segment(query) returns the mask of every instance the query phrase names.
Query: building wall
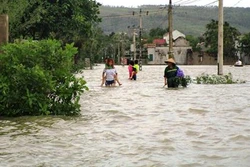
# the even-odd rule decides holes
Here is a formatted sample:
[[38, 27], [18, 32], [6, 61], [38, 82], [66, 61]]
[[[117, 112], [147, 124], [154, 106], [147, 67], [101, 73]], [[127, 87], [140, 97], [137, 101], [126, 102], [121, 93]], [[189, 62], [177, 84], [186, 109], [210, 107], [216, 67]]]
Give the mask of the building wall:
[[185, 38], [181, 37], [177, 39], [174, 41], [174, 46], [179, 47], [185, 47], [189, 46], [189, 43]]
[[166, 47], [156, 47], [154, 48], [148, 48], [148, 64], [165, 64], [164, 61], [165, 60], [167, 56], [168, 48]]
[[[210, 56], [207, 54], [205, 52], [203, 56], [199, 56], [201, 55], [197, 52], [195, 52], [191, 55], [193, 56], [188, 56], [187, 59], [187, 65], [217, 65], [217, 58], [212, 56]], [[237, 58], [225, 58], [224, 56], [223, 63], [225, 65], [233, 65], [237, 60]], [[243, 59], [243, 64], [247, 64], [244, 61]]]
[[[190, 47], [174, 47], [174, 53], [175, 61], [180, 65], [217, 65], [217, 58], [207, 55], [209, 54], [204, 53], [203, 56], [200, 56], [200, 53], [196, 52], [195, 52], [191, 54], [187, 54], [187, 50], [192, 48]], [[152, 65], [158, 65], [165, 64], [165, 62], [164, 62], [168, 57], [168, 47], [157, 47], [155, 48], [148, 48], [148, 59], [147, 64]], [[233, 65], [237, 60], [237, 58], [224, 58], [223, 60], [223, 64], [226, 65]], [[249, 65], [250, 63], [250, 57], [248, 56], [243, 56], [242, 59], [242, 61], [244, 65]], [[152, 58], [151, 60], [150, 58], [150, 54]]]
[[[169, 48], [167, 47], [156, 47], [154, 48], [148, 48], [148, 64], [165, 64], [164, 60], [168, 59], [168, 54]], [[183, 65], [187, 63], [187, 50], [192, 48], [190, 47], [173, 47], [174, 55], [175, 60], [177, 64]]]

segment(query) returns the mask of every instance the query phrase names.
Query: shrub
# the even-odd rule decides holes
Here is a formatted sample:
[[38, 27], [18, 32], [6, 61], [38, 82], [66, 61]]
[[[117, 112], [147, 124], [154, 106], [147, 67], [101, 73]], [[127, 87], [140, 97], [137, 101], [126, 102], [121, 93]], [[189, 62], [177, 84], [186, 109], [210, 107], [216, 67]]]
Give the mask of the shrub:
[[71, 73], [73, 65], [73, 56], [77, 53], [77, 49], [73, 47], [73, 44], [67, 44], [64, 48], [59, 41], [53, 40], [43, 40], [41, 41], [24, 41], [7, 44], [1, 47], [0, 56], [0, 68], [1, 72], [0, 79], [0, 116], [12, 116], [35, 115], [78, 115], [80, 111], [79, 99], [84, 90], [88, 90], [85, 80], [82, 78], [76, 78], [73, 73]]

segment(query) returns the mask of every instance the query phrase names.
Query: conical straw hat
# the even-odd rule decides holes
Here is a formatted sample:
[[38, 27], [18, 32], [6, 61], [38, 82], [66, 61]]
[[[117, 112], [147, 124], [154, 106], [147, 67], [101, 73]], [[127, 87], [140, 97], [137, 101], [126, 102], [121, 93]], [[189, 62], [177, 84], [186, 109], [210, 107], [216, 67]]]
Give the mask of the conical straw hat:
[[176, 64], [173, 58], [170, 58], [166, 60], [165, 63], [171, 63]]

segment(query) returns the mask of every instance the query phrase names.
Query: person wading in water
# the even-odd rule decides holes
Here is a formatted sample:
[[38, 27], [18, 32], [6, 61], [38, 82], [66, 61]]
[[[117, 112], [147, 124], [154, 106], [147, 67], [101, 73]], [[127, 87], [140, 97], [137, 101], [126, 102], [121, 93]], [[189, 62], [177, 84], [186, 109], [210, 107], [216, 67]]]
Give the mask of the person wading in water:
[[164, 62], [167, 63], [167, 67], [165, 68], [164, 75], [164, 86], [167, 85], [169, 89], [170, 88], [177, 88], [179, 84], [180, 83], [176, 81], [178, 80], [176, 80], [178, 67], [177, 67], [175, 62], [173, 58], [170, 58]]
[[102, 81], [101, 86], [103, 86], [105, 82], [105, 86], [115, 86], [116, 81], [118, 82], [119, 86], [122, 85], [118, 79], [117, 76], [117, 72], [114, 66], [114, 62], [113, 59], [109, 59], [105, 62], [107, 62], [105, 65], [105, 67], [103, 71], [102, 77]]

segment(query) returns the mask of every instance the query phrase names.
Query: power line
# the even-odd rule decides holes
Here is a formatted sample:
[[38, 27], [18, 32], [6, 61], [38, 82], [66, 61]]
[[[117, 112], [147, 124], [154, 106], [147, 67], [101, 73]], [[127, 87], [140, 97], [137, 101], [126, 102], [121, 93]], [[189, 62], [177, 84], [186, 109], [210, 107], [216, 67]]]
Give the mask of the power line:
[[156, 27], [161, 27], [164, 23], [168, 21], [169, 20], [165, 19]]
[[[175, 3], [179, 3], [178, 6], [179, 7], [184, 5], [191, 4], [198, 1], [203, 1], [201, 0], [188, 0], [182, 1], [184, 0], [180, 0]], [[218, 2], [218, 0], [214, 0], [216, 1], [213, 1], [207, 4], [203, 5], [205, 7], [209, 6], [217, 2]], [[239, 0], [241, 1], [243, 0]]]
[[199, 1], [201, 0], [189, 0], [181, 3], [184, 4], [182, 5], [188, 4], [195, 3], [193, 2]]
[[134, 15], [132, 14], [125, 14], [123, 15], [112, 15], [100, 16], [102, 18], [110, 18], [123, 17], [130, 17]]
[[183, 1], [184, 0], [180, 0], [174, 3], [179, 3]]
[[[113, 15], [99, 16], [102, 18], [112, 18], [127, 17], [132, 17], [136, 16], [132, 13], [133, 14], [129, 14], [117, 15]], [[164, 7], [163, 9], [155, 11], [151, 11], [149, 10], [147, 14], [147, 15], [152, 14], [163, 12], [164, 10], [163, 11]]]
[[[133, 12], [132, 14], [115, 15], [113, 15], [99, 16], [102, 18], [117, 18], [128, 17], [132, 17], [134, 16]], [[175, 3], [179, 3], [179, 5], [178, 6], [174, 6], [176, 7], [174, 8], [181, 7], [181, 5], [190, 4], [198, 1], [202, 1], [200, 0], [180, 0]], [[163, 13], [165, 10], [166, 12], [168, 11], [163, 9], [166, 9], [166, 7], [162, 8], [160, 10], [154, 11], [152, 10], [151, 12], [149, 8], [147, 15], [149, 15], [159, 13]], [[216, 1], [213, 1], [203, 6], [205, 7], [209, 6], [217, 2], [218, 2], [218, 0], [214, 0]], [[239, 0], [235, 5], [236, 5], [242, 1], [243, 0]]]
[[191, 0], [184, 0], [184, 2], [181, 2], [182, 4], [187, 3], [190, 1], [193, 1]]
[[205, 7], [213, 4], [219, 1], [217, 0], [214, 1], [203, 6]]
[[232, 6], [234, 7], [239, 4], [242, 0], [240, 0], [235, 4]]

